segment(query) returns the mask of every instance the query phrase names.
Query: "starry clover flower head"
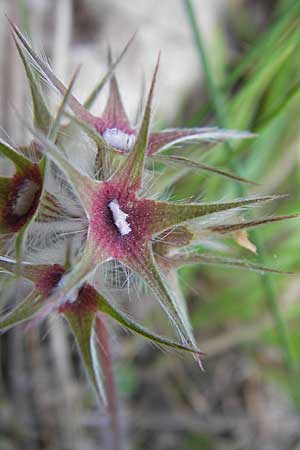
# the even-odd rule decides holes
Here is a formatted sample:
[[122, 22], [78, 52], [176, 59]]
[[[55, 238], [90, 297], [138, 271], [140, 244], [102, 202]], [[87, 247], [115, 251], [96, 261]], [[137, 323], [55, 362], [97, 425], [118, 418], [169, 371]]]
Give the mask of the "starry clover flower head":
[[[22, 322], [38, 323], [49, 314], [61, 314], [70, 325], [89, 376], [100, 396], [105, 399], [105, 387], [97, 370], [99, 363], [93, 350], [97, 317], [109, 317], [124, 327], [160, 345], [192, 353], [201, 367], [201, 352], [193, 335], [187, 306], [178, 286], [177, 269], [188, 264], [219, 265], [261, 271], [280, 272], [249, 261], [223, 257], [199, 250], [199, 243], [239, 232], [271, 222], [291, 218], [295, 216], [281, 216], [249, 220], [243, 216], [245, 209], [270, 202], [283, 196], [268, 195], [214, 202], [175, 202], [163, 200], [166, 188], [170, 188], [174, 179], [190, 170], [204, 171], [241, 182], [248, 181], [222, 169], [213, 168], [197, 159], [192, 160], [184, 156], [172, 155], [171, 149], [179, 146], [184, 151], [194, 143], [211, 146], [228, 139], [250, 138], [252, 133], [230, 130], [222, 130], [214, 127], [173, 129], [151, 132], [152, 105], [159, 64], [158, 58], [147, 94], [147, 99], [139, 125], [132, 125], [127, 117], [114, 71], [125, 54], [132, 39], [114, 63], [109, 53], [109, 70], [82, 106], [72, 93], [78, 70], [67, 87], [60, 81], [46, 62], [36, 54], [29, 42], [17, 27], [11, 23], [13, 37], [25, 68], [31, 91], [33, 108], [33, 125], [26, 123], [33, 137], [31, 144], [15, 148], [1, 140], [0, 154], [15, 163], [16, 171], [12, 178], [0, 177], [0, 272], [30, 282], [31, 290], [24, 300], [0, 317], [0, 327], [3, 331]], [[102, 269], [116, 261], [139, 277], [148, 288], [175, 330], [177, 340], [156, 334], [128, 315], [118, 303], [112, 301]], [[62, 98], [56, 115], [49, 112], [40, 77], [58, 91]], [[100, 116], [91, 115], [89, 108], [109, 80], [109, 96], [104, 110]], [[155, 163], [171, 168], [172, 177], [155, 169]], [[164, 177], [163, 188], [158, 181]], [[149, 190], [149, 178], [153, 187]]]

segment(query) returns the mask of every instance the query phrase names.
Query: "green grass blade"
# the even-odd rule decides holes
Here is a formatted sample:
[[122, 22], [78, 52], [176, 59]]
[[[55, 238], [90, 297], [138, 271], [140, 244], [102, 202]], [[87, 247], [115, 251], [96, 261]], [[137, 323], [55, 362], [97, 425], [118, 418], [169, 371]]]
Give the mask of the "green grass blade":
[[[291, 348], [289, 336], [287, 329], [278, 307], [275, 289], [270, 274], [266, 274], [261, 279], [266, 303], [269, 310], [272, 315], [282, 350], [284, 354], [289, 373], [291, 394], [296, 406], [299, 407], [299, 395], [298, 376]], [[207, 57], [201, 34], [194, 12], [192, 0], [183, 0], [187, 15], [194, 37], [195, 43], [199, 56], [200, 61], [207, 83], [209, 91], [215, 111], [218, 125], [223, 128], [227, 128], [227, 121], [225, 103], [222, 93], [214, 82], [213, 75]], [[252, 232], [252, 240], [255, 244], [258, 250], [259, 258], [259, 263], [264, 263], [264, 258], [263, 253], [258, 244], [259, 240], [255, 233]], [[241, 184], [235, 184], [237, 194], [242, 196], [245, 190]], [[299, 6], [299, 2], [295, 1], [292, 5], [289, 11], [288, 20], [292, 11]], [[231, 146], [227, 143], [224, 149], [231, 151]], [[238, 172], [238, 166], [232, 163], [233, 168]]]

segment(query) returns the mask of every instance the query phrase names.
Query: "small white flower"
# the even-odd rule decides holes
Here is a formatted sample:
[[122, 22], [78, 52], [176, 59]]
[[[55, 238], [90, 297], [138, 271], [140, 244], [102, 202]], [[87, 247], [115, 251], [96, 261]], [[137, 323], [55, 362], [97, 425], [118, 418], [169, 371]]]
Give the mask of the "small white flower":
[[111, 146], [121, 150], [127, 151], [131, 150], [135, 142], [136, 138], [134, 134], [130, 134], [116, 128], [109, 128], [104, 131], [102, 135], [106, 142], [110, 144]]
[[112, 212], [114, 222], [118, 229], [121, 235], [125, 235], [129, 234], [132, 230], [130, 224], [128, 224], [126, 220], [128, 216], [128, 214], [123, 212], [120, 208], [117, 200], [116, 199], [112, 201], [111, 201], [108, 206]]

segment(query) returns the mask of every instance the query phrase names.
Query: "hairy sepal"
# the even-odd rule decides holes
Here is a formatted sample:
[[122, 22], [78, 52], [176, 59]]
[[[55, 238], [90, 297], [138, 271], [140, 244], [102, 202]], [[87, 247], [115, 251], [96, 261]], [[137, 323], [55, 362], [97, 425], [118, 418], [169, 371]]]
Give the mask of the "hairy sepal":
[[130, 39], [120, 54], [114, 62], [109, 61], [109, 69], [107, 73], [106, 74], [95, 87], [84, 103], [84, 107], [89, 109], [93, 104], [99, 94], [102, 90], [106, 83], [111, 77], [114, 73], [115, 70], [122, 60], [127, 51], [131, 45], [135, 37], [135, 33]]
[[0, 330], [5, 331], [17, 325], [30, 320], [34, 318], [38, 313], [41, 309], [43, 305], [43, 297], [37, 290], [33, 290], [24, 300], [7, 314], [1, 317], [0, 318]]
[[210, 232], [218, 234], [224, 234], [233, 233], [237, 231], [245, 230], [265, 225], [272, 223], [290, 219], [299, 218], [299, 214], [295, 214], [291, 215], [286, 215], [270, 217], [257, 219], [245, 220], [240, 222], [221, 225], [211, 226], [207, 228]]
[[192, 333], [190, 324], [186, 319], [169, 289], [154, 259], [150, 245], [148, 245], [143, 248], [136, 250], [136, 253], [123, 262], [131, 269], [141, 276], [145, 283], [149, 286], [169, 318], [171, 323], [176, 330], [184, 346], [191, 347], [195, 350], [195, 356], [200, 366], [202, 367], [200, 359], [198, 355], [200, 352], [196, 344]]
[[45, 133], [47, 133], [52, 119], [45, 102], [41, 87], [35, 74], [32, 68], [28, 63], [25, 55], [13, 33], [13, 38], [19, 54], [25, 69], [30, 88], [32, 100], [33, 108], [33, 113], [34, 125], [38, 128]]
[[213, 167], [201, 162], [194, 161], [186, 158], [178, 156], [156, 155], [152, 159], [157, 162], [176, 167], [180, 167], [186, 169], [196, 171], [202, 171], [212, 173], [216, 175], [221, 176], [225, 178], [248, 184], [257, 185], [252, 181], [234, 174], [225, 170]]
[[253, 205], [254, 206], [281, 198], [286, 197], [281, 195], [275, 196], [267, 196], [257, 197], [241, 200], [237, 200], [229, 202], [199, 203], [182, 203], [160, 202], [155, 202], [155, 206], [151, 214], [151, 225], [148, 226], [153, 234], [161, 233], [168, 229], [188, 221], [191, 221], [204, 216], [217, 213], [228, 210], [242, 208]]
[[114, 182], [118, 182], [123, 183], [124, 189], [133, 190], [135, 191], [141, 188], [143, 179], [144, 167], [148, 140], [151, 115], [151, 110], [154, 90], [159, 63], [159, 58], [158, 58], [153, 77], [141, 125], [134, 145], [125, 161], [117, 171], [112, 178]]
[[165, 267], [174, 268], [178, 268], [183, 267], [189, 265], [211, 265], [218, 266], [226, 268], [231, 268], [249, 270], [264, 274], [264, 273], [283, 274], [283, 275], [292, 274], [292, 272], [283, 271], [279, 269], [272, 268], [248, 260], [232, 258], [225, 257], [199, 253], [195, 251], [189, 252], [180, 254], [176, 254], [171, 256], [163, 256], [159, 257], [160, 261]]
[[[122, 129], [130, 129], [130, 123], [123, 104], [121, 97], [117, 80], [114, 72], [111, 76], [109, 88], [109, 95], [107, 103], [101, 118], [102, 121], [110, 126], [117, 126]], [[110, 66], [112, 62], [111, 52], [109, 48], [108, 55], [108, 62]]]
[[70, 100], [72, 93], [73, 88], [76, 80], [77, 79], [80, 67], [78, 67], [75, 72], [71, 79], [71, 80], [66, 90], [60, 105], [58, 109], [58, 111], [54, 119], [52, 120], [50, 128], [48, 133], [48, 137], [51, 141], [55, 142], [59, 129], [61, 120], [67, 108], [69, 100]]
[[98, 298], [98, 310], [108, 315], [116, 321], [122, 326], [134, 333], [138, 334], [156, 344], [175, 349], [175, 350], [184, 351], [193, 353], [203, 354], [192, 347], [181, 344], [168, 339], [153, 332], [148, 329], [111, 304], [108, 300], [103, 297], [99, 295]]
[[244, 139], [253, 138], [255, 135], [249, 132], [219, 129], [214, 127], [210, 128], [175, 129], [168, 129], [160, 132], [152, 133], [149, 140], [148, 155], [151, 156], [158, 152], [164, 151], [174, 146], [181, 146], [188, 145], [199, 142], [219, 143], [231, 139]]
[[[50, 82], [55, 89], [63, 96], [66, 94], [67, 89], [59, 79], [55, 76], [53, 72], [48, 65], [44, 63], [42, 59], [38, 56], [29, 43], [25, 37], [14, 23], [8, 19], [14, 36], [16, 40], [20, 42], [24, 48], [29, 58], [29, 61], [39, 70], [46, 81]], [[93, 124], [95, 123], [95, 119], [93, 115], [88, 112], [73, 95], [70, 95], [69, 102], [70, 107], [76, 115], [86, 122]]]
[[74, 303], [66, 303], [60, 308], [60, 312], [65, 317], [69, 324], [78, 346], [87, 375], [91, 382], [100, 400], [106, 403], [105, 386], [102, 379], [97, 376], [93, 357], [92, 346], [92, 336], [96, 310], [97, 306], [96, 299], [97, 294], [94, 288], [89, 285], [84, 285], [80, 291], [78, 297]]

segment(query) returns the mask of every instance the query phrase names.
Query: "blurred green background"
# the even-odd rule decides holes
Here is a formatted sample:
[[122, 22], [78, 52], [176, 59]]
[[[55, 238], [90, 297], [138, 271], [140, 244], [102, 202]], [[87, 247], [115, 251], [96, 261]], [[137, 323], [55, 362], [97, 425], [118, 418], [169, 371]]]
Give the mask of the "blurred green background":
[[[85, 0], [63, 1], [1, 1], [0, 6], [1, 123], [4, 130], [19, 144], [27, 136], [15, 119], [11, 104], [26, 112], [28, 108], [27, 87], [3, 14], [7, 14], [29, 33], [33, 41], [47, 52], [58, 74], [67, 81], [76, 64], [82, 63], [83, 67], [76, 93], [79, 98], [84, 98], [105, 67], [106, 46], [109, 41], [113, 49], [118, 52], [133, 32], [139, 30], [133, 47], [117, 72], [125, 103], [133, 117], [138, 102], [144, 73], [148, 81], [158, 50], [162, 50], [163, 59], [157, 96], [156, 127], [210, 125], [254, 131], [258, 136], [241, 144], [220, 145], [206, 156], [205, 161], [258, 182], [258, 186], [242, 185], [230, 180], [201, 173], [189, 172], [177, 182], [172, 198], [186, 198], [196, 194], [212, 201], [259, 193], [286, 193], [290, 196], [262, 213], [290, 214], [299, 212], [300, 102], [300, 2], [288, 0], [233, 0], [99, 1]], [[161, 352], [139, 338], [114, 330], [115, 362], [130, 450], [300, 450], [300, 257], [299, 220], [263, 226], [249, 234], [259, 253], [254, 255], [239, 246], [231, 237], [224, 239], [220, 254], [243, 258], [295, 273], [291, 275], [259, 274], [243, 270], [203, 266], [181, 270], [180, 277], [199, 345], [207, 355], [204, 359], [205, 372], [201, 374], [191, 358]], [[97, 409], [79, 364], [74, 344], [59, 322], [49, 322], [40, 330], [17, 330], [1, 337], [0, 424], [0, 450], [7, 450], [90, 450], [97, 450], [107, 420]], [[143, 306], [141, 298], [138, 307], [159, 330], [164, 328], [160, 312]]]

